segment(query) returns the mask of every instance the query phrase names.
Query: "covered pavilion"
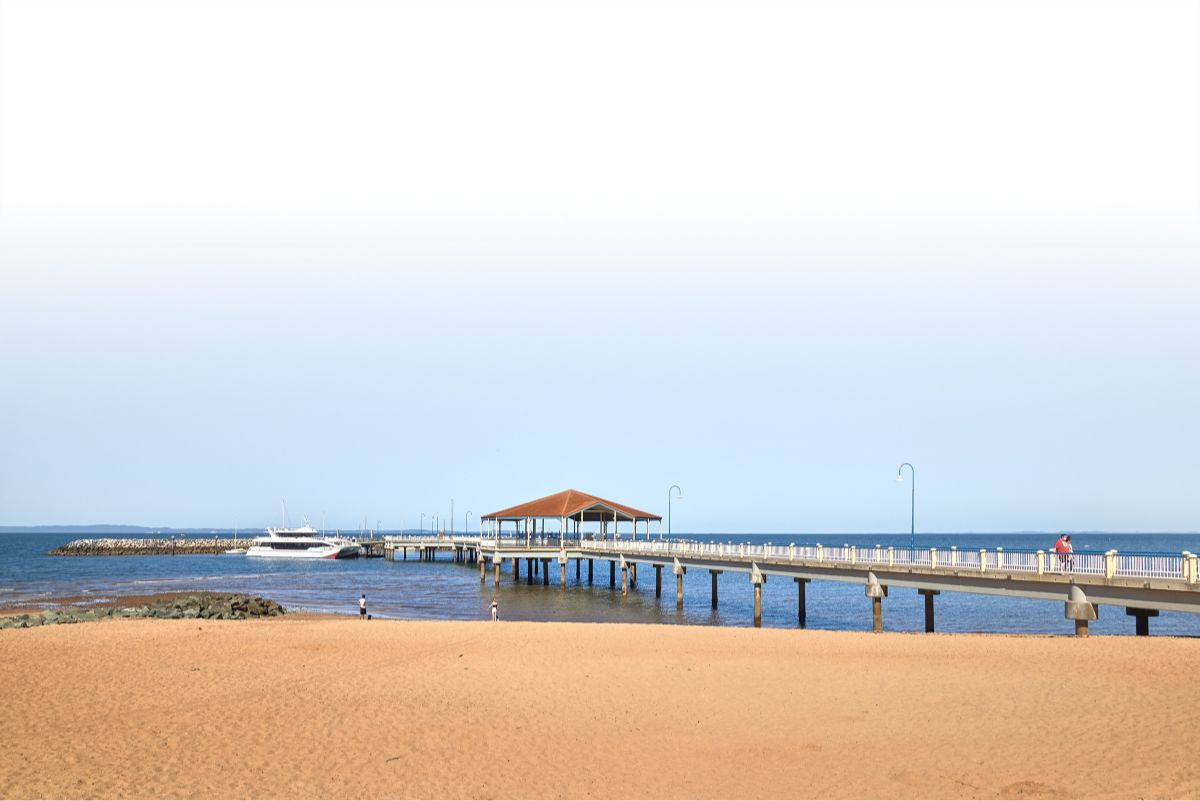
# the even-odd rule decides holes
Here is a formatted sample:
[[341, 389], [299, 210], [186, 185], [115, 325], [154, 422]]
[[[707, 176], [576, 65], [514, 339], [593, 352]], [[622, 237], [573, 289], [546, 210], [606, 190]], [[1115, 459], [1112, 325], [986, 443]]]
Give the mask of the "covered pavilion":
[[650, 538], [650, 521], [658, 521], [659, 537], [662, 538], [662, 517], [576, 490], [570, 489], [485, 515], [480, 518], [481, 536], [488, 536], [499, 539], [505, 532], [507, 524], [512, 523], [512, 536], [523, 537], [528, 541], [548, 535], [546, 521], [557, 520], [557, 525], [548, 534], [564, 540], [579, 540], [584, 537], [583, 524], [589, 522], [599, 523], [599, 538], [620, 539], [620, 523], [631, 523], [633, 539], [638, 538], [639, 524], [644, 523], [646, 539]]

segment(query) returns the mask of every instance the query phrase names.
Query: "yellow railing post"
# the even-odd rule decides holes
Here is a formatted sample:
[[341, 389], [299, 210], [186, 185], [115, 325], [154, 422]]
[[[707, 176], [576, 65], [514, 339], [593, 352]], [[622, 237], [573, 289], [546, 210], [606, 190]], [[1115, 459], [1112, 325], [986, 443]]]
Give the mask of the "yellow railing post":
[[888, 566], [890, 567], [894, 566], [894, 549], [891, 545], [887, 548], [888, 560]]
[[1108, 580], [1115, 576], [1117, 568], [1117, 551], [1115, 550], [1110, 550], [1105, 553], [1105, 576]]
[[930, 550], [931, 569], [935, 569], [937, 565], [937, 550], [935, 547], [931, 547]]
[[1037, 575], [1043, 575], [1045, 571], [1045, 552], [1042, 550], [1037, 550], [1036, 555]]
[[986, 572], [987, 554], [986, 549], [980, 549], [980, 572]]

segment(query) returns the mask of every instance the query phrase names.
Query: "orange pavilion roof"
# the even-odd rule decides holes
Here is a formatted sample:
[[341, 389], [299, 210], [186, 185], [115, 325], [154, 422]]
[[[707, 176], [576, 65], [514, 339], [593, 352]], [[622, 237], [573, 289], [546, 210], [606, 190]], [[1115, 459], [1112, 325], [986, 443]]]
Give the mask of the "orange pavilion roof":
[[587, 516], [586, 519], [599, 519], [605, 511], [609, 515], [616, 511], [619, 520], [661, 520], [661, 516], [646, 512], [573, 489], [563, 491], [485, 515], [481, 519], [508, 519], [574, 517], [594, 512], [596, 517]]

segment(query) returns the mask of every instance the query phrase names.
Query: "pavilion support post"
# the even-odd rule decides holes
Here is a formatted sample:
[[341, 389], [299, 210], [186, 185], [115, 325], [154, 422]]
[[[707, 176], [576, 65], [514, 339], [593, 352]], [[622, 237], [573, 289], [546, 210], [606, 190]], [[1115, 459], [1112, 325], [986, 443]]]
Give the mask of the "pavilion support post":
[[577, 582], [580, 580], [581, 564], [581, 558], [576, 558], [575, 563], [575, 578]]
[[520, 570], [519, 566], [520, 562], [519, 558], [515, 557], [512, 560], [512, 566], [513, 580], [515, 581], [519, 580], [520, 574]]
[[935, 618], [934, 597], [940, 594], [938, 590], [918, 589], [918, 593], [924, 597], [925, 633], [933, 633], [935, 630]]
[[530, 558], [526, 560], [527, 562], [527, 583], [532, 584], [534, 580], [536, 561]]
[[501, 561], [498, 557], [493, 559], [494, 579], [494, 586], [499, 587], [500, 583]]
[[714, 610], [718, 609], [718, 577], [722, 571], [714, 570], [710, 570], [711, 584], [711, 608]]
[[800, 578], [795, 578], [798, 590], [798, 626], [801, 628], [806, 628], [806, 585], [810, 579]]
[[589, 558], [587, 561], [588, 567], [588, 577], [587, 579], [590, 586], [593, 582], [593, 560]]
[[654, 567], [656, 575], [655, 582], [655, 597], [661, 597], [662, 583], [662, 565], [655, 565]]
[[621, 567], [621, 585], [622, 595], [628, 595], [629, 585], [629, 569], [628, 565], [623, 563]]
[[610, 559], [610, 588], [615, 588], [615, 578], [616, 562]]
[[543, 582], [543, 586], [548, 586], [548, 559], [541, 559], [541, 570]]

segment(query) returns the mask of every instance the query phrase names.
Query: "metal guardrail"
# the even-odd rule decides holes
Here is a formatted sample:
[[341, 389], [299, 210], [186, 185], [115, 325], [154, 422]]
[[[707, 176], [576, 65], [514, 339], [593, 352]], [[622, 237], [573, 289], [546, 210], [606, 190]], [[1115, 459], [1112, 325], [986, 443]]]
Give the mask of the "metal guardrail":
[[603, 553], [665, 557], [703, 557], [749, 561], [821, 563], [888, 568], [948, 569], [966, 572], [994, 572], [1060, 575], [1081, 575], [1111, 578], [1168, 579], [1182, 580], [1189, 584], [1200, 583], [1197, 555], [1185, 551], [1177, 554], [1159, 552], [1101, 553], [1088, 552], [1061, 554], [1050, 551], [1022, 549], [949, 549], [840, 545], [786, 545], [721, 542], [604, 539], [562, 540], [556, 537], [510, 538], [499, 539], [475, 536], [435, 537], [385, 537], [386, 545], [414, 547], [477, 547], [483, 550], [520, 551], [530, 548], [567, 548]]

